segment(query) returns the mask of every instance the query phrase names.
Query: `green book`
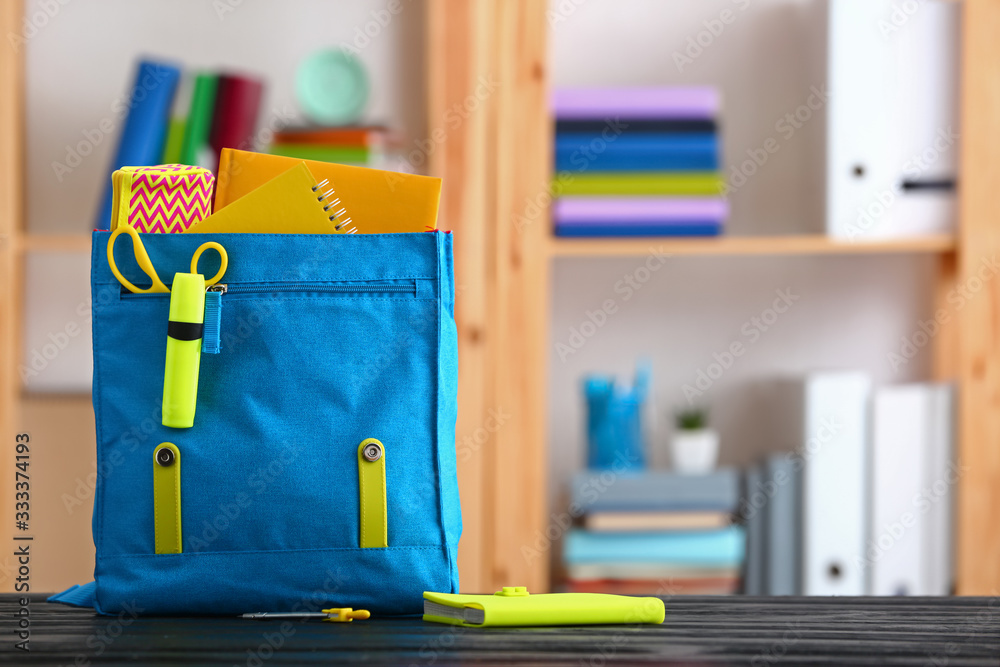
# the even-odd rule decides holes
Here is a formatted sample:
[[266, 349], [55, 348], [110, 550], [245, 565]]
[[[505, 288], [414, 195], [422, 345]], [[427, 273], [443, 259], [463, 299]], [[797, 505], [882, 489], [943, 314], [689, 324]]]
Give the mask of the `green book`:
[[272, 154], [299, 159], [326, 162], [364, 165], [368, 163], [370, 153], [366, 147], [346, 147], [321, 145], [284, 143], [286, 144], [273, 144], [268, 151]]
[[195, 80], [190, 109], [180, 149], [179, 163], [210, 168], [214, 165], [202, 163], [207, 161], [204, 156], [208, 146], [208, 142], [214, 110], [218, 75], [211, 73], [199, 73]]
[[175, 164], [180, 163], [182, 140], [185, 132], [186, 120], [182, 117], [175, 117], [170, 120], [168, 127], [167, 135], [160, 161], [161, 164]]
[[558, 195], [717, 195], [721, 193], [724, 183], [722, 175], [716, 172], [622, 172], [618, 173], [567, 173], [553, 180], [553, 194]]

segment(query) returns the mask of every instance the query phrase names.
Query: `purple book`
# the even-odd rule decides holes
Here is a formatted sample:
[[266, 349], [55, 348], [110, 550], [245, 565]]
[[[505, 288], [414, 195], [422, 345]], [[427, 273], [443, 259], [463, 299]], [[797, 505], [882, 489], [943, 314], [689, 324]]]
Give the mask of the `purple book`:
[[722, 221], [728, 217], [729, 207], [725, 199], [708, 197], [690, 198], [668, 197], [562, 197], [555, 202], [553, 218], [557, 224], [588, 225], [606, 225], [615, 221], [626, 221], [630, 224], [668, 224], [672, 221], [688, 224], [694, 221]]
[[624, 118], [647, 119], [713, 119], [719, 114], [720, 98], [718, 89], [711, 87], [637, 87], [633, 88], [567, 88], [553, 91], [552, 108], [555, 115], [560, 120], [601, 118], [618, 116]]

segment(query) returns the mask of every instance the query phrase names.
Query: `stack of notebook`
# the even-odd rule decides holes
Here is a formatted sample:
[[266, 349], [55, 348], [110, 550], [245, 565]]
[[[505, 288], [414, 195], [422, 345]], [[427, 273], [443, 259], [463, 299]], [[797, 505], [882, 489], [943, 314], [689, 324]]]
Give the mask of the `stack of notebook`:
[[719, 144], [716, 119], [719, 109], [719, 92], [712, 88], [660, 87], [656, 88], [586, 89], [563, 89], [555, 92], [556, 139], [555, 158], [557, 175], [553, 184], [555, 235], [577, 237], [608, 236], [703, 236], [720, 234], [729, 209], [721, 194], [723, 182], [719, 172]]
[[372, 166], [378, 164], [388, 143], [392, 138], [390, 131], [385, 126], [337, 126], [335, 127], [311, 127], [291, 128], [275, 133], [274, 142], [268, 151], [272, 154], [311, 160], [363, 166]]
[[732, 523], [740, 498], [739, 477], [735, 470], [725, 469], [706, 475], [682, 475], [670, 473], [643, 473], [616, 476], [610, 483], [598, 473], [584, 473], [574, 480], [572, 493], [574, 509], [582, 514], [582, 526], [571, 530], [565, 543], [564, 556], [570, 591], [624, 594], [728, 594], [738, 591], [745, 550], [744, 529]]

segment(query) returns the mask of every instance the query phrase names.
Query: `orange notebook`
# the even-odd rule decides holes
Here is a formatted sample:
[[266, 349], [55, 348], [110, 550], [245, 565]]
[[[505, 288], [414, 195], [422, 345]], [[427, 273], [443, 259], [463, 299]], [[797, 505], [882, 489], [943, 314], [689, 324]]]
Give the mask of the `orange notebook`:
[[[223, 209], [189, 227], [186, 231], [192, 233], [283, 233], [316, 234], [353, 233], [353, 226], [340, 205], [333, 205], [335, 195], [323, 196], [331, 189], [326, 184], [317, 188], [317, 180], [302, 161], [298, 161], [294, 166]], [[343, 212], [338, 218], [337, 211]]]
[[315, 178], [321, 181], [327, 179], [348, 212], [358, 233], [391, 233], [432, 231], [436, 229], [442, 179], [339, 164], [314, 161], [224, 148], [221, 152], [216, 188], [215, 210], [220, 213], [228, 206], [297, 164], [304, 162]]

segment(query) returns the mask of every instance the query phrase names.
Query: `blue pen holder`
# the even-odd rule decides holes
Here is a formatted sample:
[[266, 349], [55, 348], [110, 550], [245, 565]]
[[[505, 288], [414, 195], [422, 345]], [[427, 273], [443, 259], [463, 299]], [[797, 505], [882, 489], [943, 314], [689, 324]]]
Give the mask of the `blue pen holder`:
[[643, 469], [646, 464], [646, 458], [641, 419], [641, 409], [645, 401], [649, 375], [648, 370], [640, 369], [634, 387], [627, 391], [617, 387], [613, 378], [602, 376], [587, 376], [584, 380], [584, 391], [587, 407], [588, 467], [592, 469]]

